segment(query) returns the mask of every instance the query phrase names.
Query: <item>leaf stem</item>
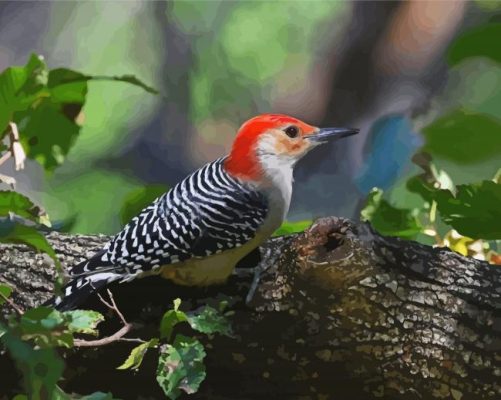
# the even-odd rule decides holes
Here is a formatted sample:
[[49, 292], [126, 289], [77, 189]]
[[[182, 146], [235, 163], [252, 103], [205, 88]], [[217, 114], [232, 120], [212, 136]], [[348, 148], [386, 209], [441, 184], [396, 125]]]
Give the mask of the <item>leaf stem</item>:
[[0, 297], [10, 305], [19, 315], [23, 315], [24, 314], [24, 310], [21, 307], [14, 303], [14, 301], [0, 292]]

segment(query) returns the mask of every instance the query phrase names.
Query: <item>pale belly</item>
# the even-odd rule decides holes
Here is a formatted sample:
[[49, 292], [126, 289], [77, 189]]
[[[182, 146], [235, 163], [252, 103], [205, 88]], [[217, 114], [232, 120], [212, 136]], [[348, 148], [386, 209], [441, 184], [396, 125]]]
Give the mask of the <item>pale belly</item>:
[[192, 286], [206, 286], [224, 283], [232, 273], [236, 264], [246, 255], [259, 246], [269, 235], [261, 235], [256, 236], [255, 238], [241, 246], [221, 253], [204, 258], [191, 259], [184, 262], [163, 266], [160, 271], [160, 275], [164, 278], [168, 279], [179, 285]]

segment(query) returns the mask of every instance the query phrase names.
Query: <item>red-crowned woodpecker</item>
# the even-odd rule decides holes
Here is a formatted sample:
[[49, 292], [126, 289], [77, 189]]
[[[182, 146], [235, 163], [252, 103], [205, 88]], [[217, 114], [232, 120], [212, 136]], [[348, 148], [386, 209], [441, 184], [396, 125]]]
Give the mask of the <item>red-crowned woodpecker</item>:
[[72, 267], [69, 271], [72, 280], [63, 289], [63, 296], [54, 299], [53, 304], [61, 310], [77, 307], [92, 293], [114, 281], [127, 282], [139, 277], [158, 274], [181, 285], [205, 286], [224, 282], [231, 274], [237, 262], [271, 236], [285, 219], [291, 199], [294, 164], [310, 150], [329, 139], [341, 138], [357, 133], [357, 129], [339, 128], [318, 128], [286, 115], [266, 114], [255, 117], [244, 123], [238, 132], [229, 155], [209, 163], [193, 173], [157, 199], [129, 222], [124, 229], [91, 258]]

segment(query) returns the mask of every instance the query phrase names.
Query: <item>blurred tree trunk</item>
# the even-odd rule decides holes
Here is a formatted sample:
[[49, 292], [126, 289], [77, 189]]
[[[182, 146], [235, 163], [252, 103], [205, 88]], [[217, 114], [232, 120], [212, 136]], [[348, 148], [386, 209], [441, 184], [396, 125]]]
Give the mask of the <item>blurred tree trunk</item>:
[[[354, 5], [352, 21], [347, 28], [342, 44], [333, 43], [330, 73], [328, 79], [330, 90], [326, 93], [327, 99], [323, 124], [336, 123], [340, 124], [365, 123], [368, 118], [372, 124], [376, 118], [392, 113], [409, 114], [428, 105], [429, 100], [443, 88], [446, 81], [448, 68], [444, 55], [448, 44], [462, 24], [466, 6], [464, 0], [452, 3], [413, 0], [404, 2], [385, 1], [375, 2], [358, 2]], [[359, 163], [360, 157], [356, 157], [354, 161]], [[345, 166], [347, 171], [352, 166]], [[340, 150], [339, 154], [343, 154], [344, 150]]]
[[172, 2], [153, 2], [148, 5], [152, 10], [153, 23], [157, 24], [162, 35], [157, 40], [159, 56], [158, 60], [162, 62], [163, 68], [162, 77], [163, 83], [160, 88], [160, 92], [165, 96], [159, 104], [160, 111], [154, 113], [154, 118], [141, 128], [142, 134], [129, 144], [123, 152], [111, 161], [105, 160], [105, 164], [122, 169], [133, 171], [136, 177], [148, 183], [175, 183], [186, 176], [187, 172], [197, 168], [191, 162], [190, 136], [196, 133], [190, 121], [191, 92], [192, 94], [190, 77], [195, 64], [195, 56], [193, 48], [193, 38], [179, 28], [171, 11], [174, 5]]
[[[324, 214], [331, 213], [354, 217], [358, 215], [368, 189], [354, 179], [361, 177], [368, 153], [382, 151], [372, 147], [371, 136], [375, 123], [383, 117], [400, 116], [410, 118], [427, 109], [429, 102], [446, 86], [448, 69], [445, 54], [449, 42], [464, 23], [466, 4], [463, 0], [452, 2], [442, 2], [411, 0], [407, 1], [354, 1], [351, 14], [346, 20], [335, 22], [345, 24], [341, 34], [331, 36], [330, 43], [322, 44], [326, 50], [321, 52], [315, 65], [321, 66], [322, 73], [312, 74], [310, 79], [316, 81], [311, 87], [321, 89], [323, 100], [318, 102], [322, 107], [314, 112], [318, 126], [352, 126], [362, 130], [356, 137], [317, 149], [316, 156], [305, 159], [296, 174], [298, 182], [309, 187], [319, 195], [312, 197], [309, 192], [298, 194], [297, 204], [292, 211], [304, 216], [311, 216], [311, 210], [322, 210]], [[406, 165], [388, 155], [388, 162], [394, 161], [395, 169], [405, 171]], [[311, 177], [312, 170], [325, 172]]]
[[[159, 318], [177, 296], [183, 299], [183, 306], [190, 309], [227, 300], [235, 313], [231, 318], [235, 337], [201, 338], [207, 349], [207, 378], [193, 398], [208, 399], [326, 399], [330, 398], [351, 399], [383, 398], [406, 399], [492, 399], [501, 397], [501, 269], [483, 262], [461, 256], [446, 249], [436, 249], [413, 242], [379, 236], [368, 226], [332, 217], [319, 220], [304, 234], [269, 240], [265, 247], [271, 250], [266, 260], [269, 264], [250, 307], [243, 303], [250, 279], [235, 276], [224, 286], [205, 289], [179, 288], [159, 278], [147, 278], [130, 283], [112, 286], [115, 297], [127, 319], [143, 325], [133, 336], [147, 338], [157, 334]], [[97, 349], [81, 349], [67, 353], [67, 376], [63, 385], [66, 390], [87, 393], [94, 390], [110, 391], [121, 398], [164, 398], [155, 382], [156, 356], [150, 351], [137, 374], [115, 369], [125, 358], [132, 347], [130, 343], [117, 343]], [[1, 279], [16, 287], [15, 301], [24, 306], [31, 306], [49, 297], [51, 272], [44, 259], [21, 246], [1, 245], [0, 252]], [[66, 236], [52, 233], [49, 237], [65, 265], [98, 248], [106, 241], [106, 237]], [[0, 372], [4, 382], [14, 382], [13, 369], [4, 358], [0, 363]], [[100, 330], [103, 335], [116, 329], [111, 322]], [[92, 299], [87, 306], [99, 309], [101, 304]]]

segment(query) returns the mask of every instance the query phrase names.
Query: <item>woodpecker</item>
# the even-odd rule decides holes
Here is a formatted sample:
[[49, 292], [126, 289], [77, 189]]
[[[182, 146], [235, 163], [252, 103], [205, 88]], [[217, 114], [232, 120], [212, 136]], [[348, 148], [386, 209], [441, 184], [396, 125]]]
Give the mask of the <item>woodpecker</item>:
[[290, 116], [275, 114], [265, 114], [252, 118], [243, 124], [236, 135], [230, 154], [207, 164], [190, 175], [156, 200], [133, 219], [99, 251], [90, 258], [68, 269], [71, 281], [63, 287], [63, 294], [51, 302], [58, 310], [67, 310], [80, 306], [89, 295], [114, 281], [128, 282], [136, 278], [157, 274], [180, 285], [204, 286], [222, 283], [231, 275], [237, 262], [271, 236], [284, 220], [288, 211], [292, 193], [293, 169], [297, 161], [311, 150], [328, 139], [337, 139], [358, 133], [358, 129], [344, 128], [317, 128]]

